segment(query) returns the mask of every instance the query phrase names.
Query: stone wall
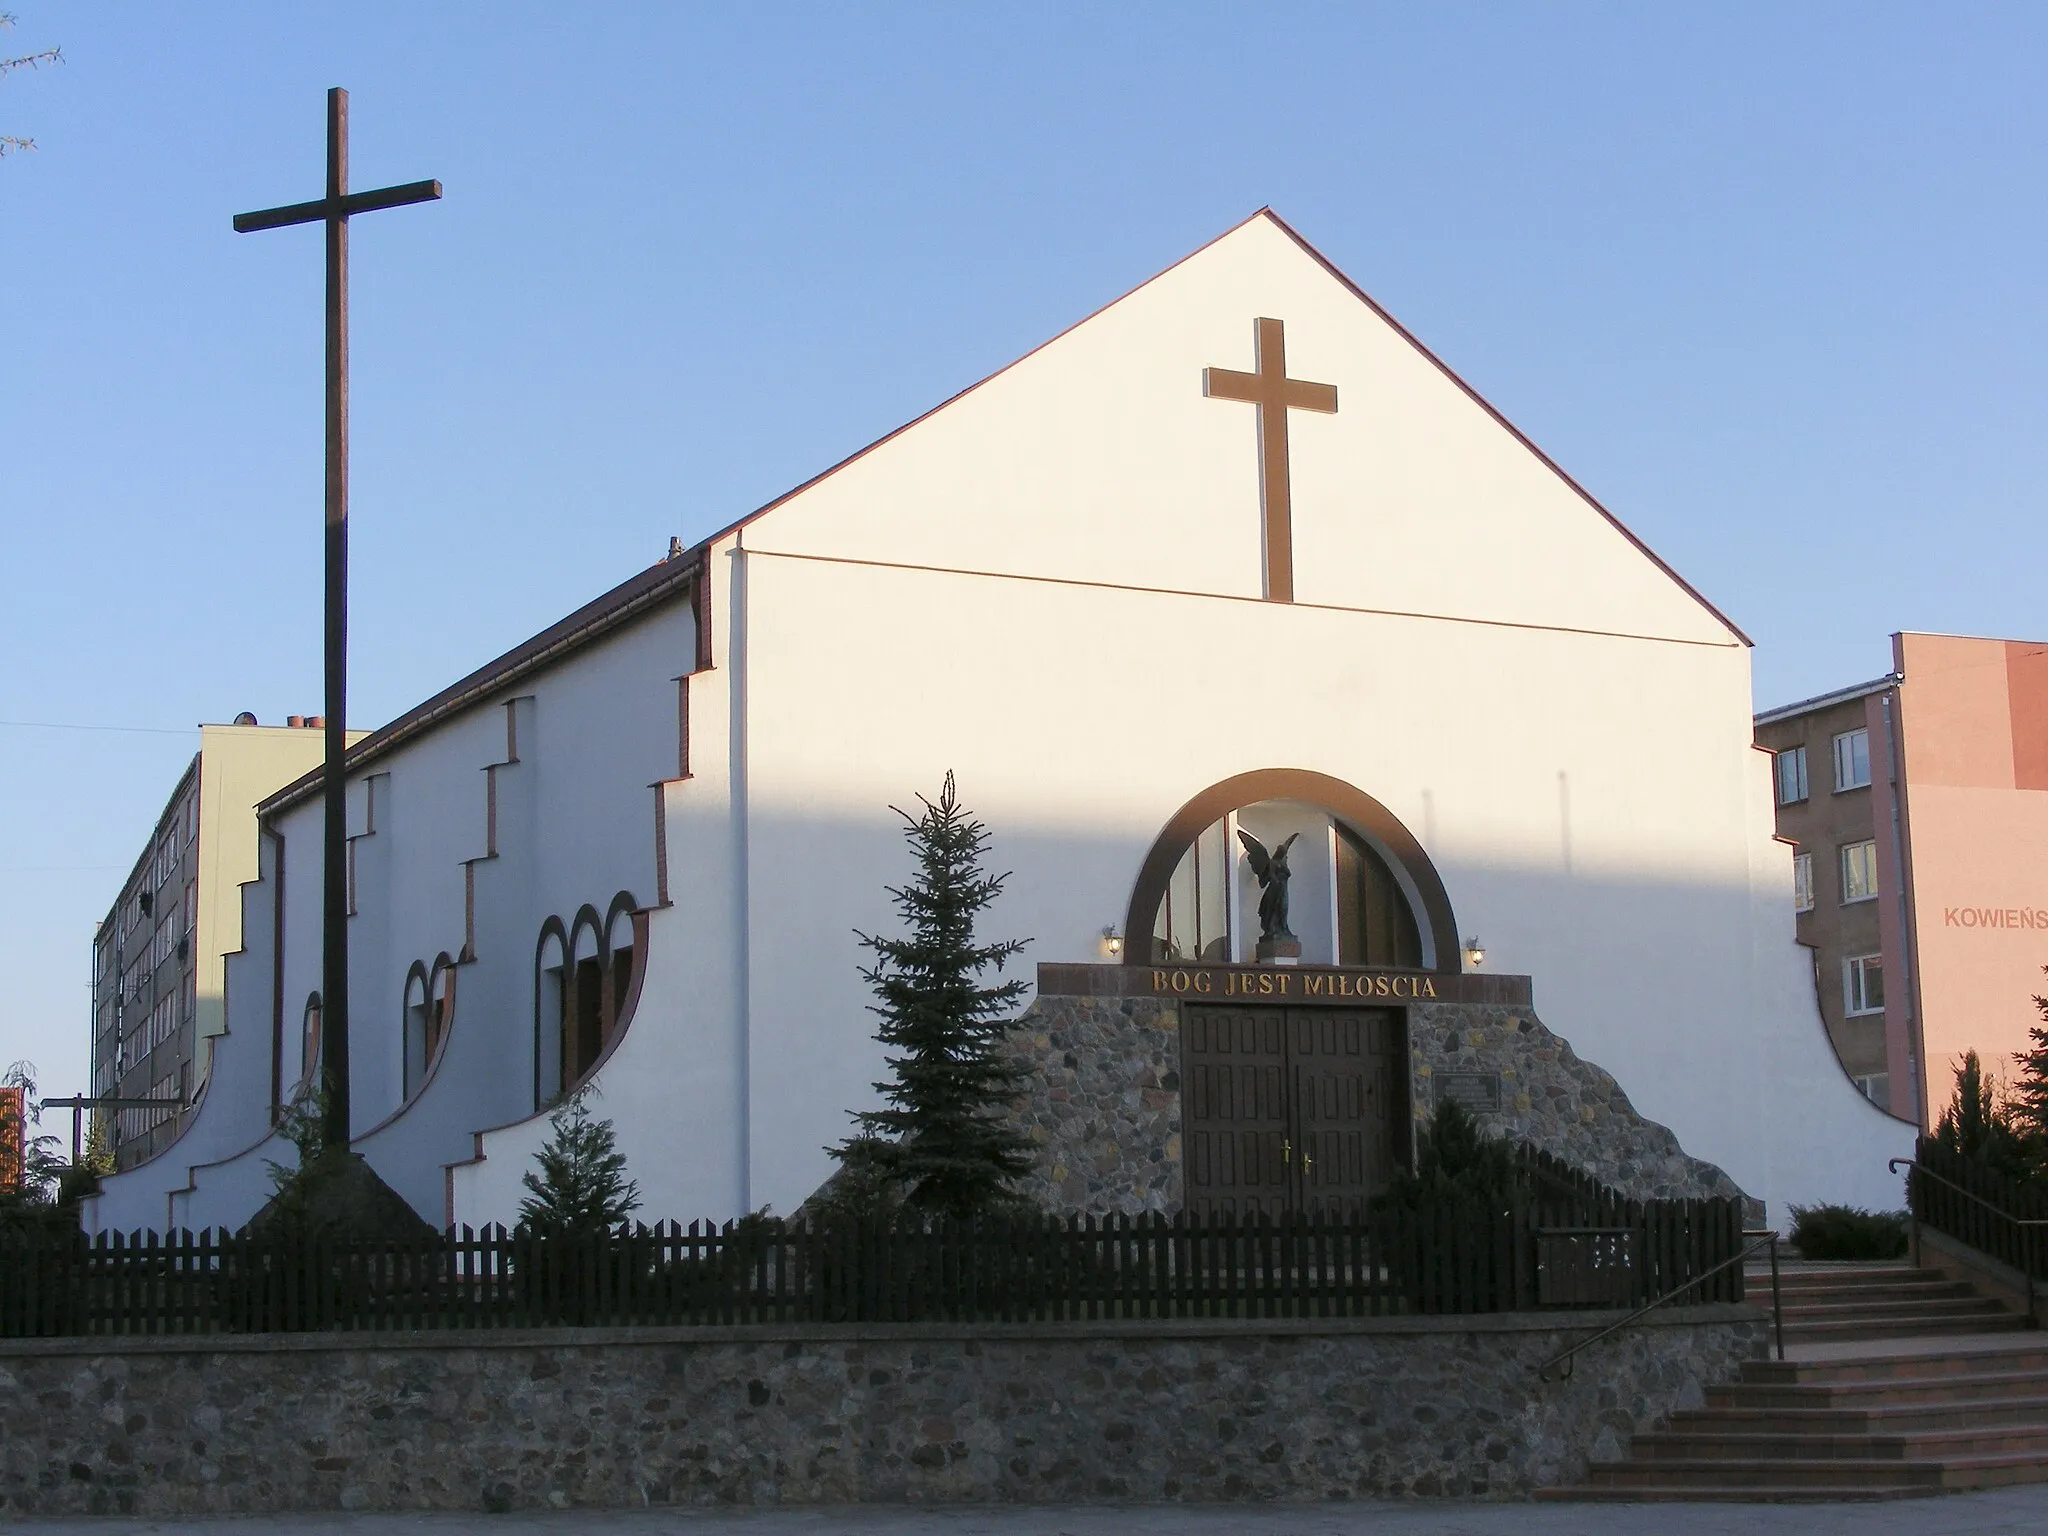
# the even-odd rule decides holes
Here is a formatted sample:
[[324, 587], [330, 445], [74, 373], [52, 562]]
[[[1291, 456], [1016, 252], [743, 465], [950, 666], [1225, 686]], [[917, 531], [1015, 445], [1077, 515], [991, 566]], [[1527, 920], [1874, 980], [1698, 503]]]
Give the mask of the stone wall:
[[1409, 1007], [1413, 1111], [1420, 1122], [1434, 1109], [1437, 1076], [1452, 1072], [1499, 1073], [1500, 1109], [1478, 1116], [1483, 1126], [1545, 1150], [1633, 1199], [1742, 1196], [1743, 1192], [1721, 1168], [1686, 1154], [1670, 1129], [1639, 1114], [1611, 1073], [1577, 1056], [1567, 1040], [1549, 1031], [1528, 1007], [1423, 1001]]
[[1285, 1322], [596, 1330], [511, 1334], [0, 1342], [0, 1512], [8, 1515], [260, 1513], [326, 1509], [443, 1510], [710, 1504], [1303, 1500], [1429, 1495], [1505, 1498], [1580, 1476], [1588, 1458], [1619, 1455], [1629, 1436], [1688, 1406], [1763, 1350], [1763, 1314], [1728, 1306], [1677, 1311], [1593, 1346], [1569, 1381], [1541, 1383], [1534, 1366], [1607, 1317], [1512, 1316]]
[[[1009, 1047], [1027, 1085], [1012, 1111], [1031, 1136], [1040, 1161], [1026, 1191], [1051, 1209], [1091, 1214], [1178, 1211], [1182, 1205], [1179, 1000], [1169, 997], [1047, 994], [1044, 990], [1009, 1035]], [[1635, 1199], [1741, 1195], [1722, 1169], [1685, 1154], [1671, 1130], [1638, 1114], [1613, 1076], [1576, 1055], [1566, 1040], [1545, 1028], [1529, 1005], [1422, 999], [1408, 1005], [1412, 1071], [1411, 1106], [1418, 1123], [1433, 1111], [1440, 1073], [1499, 1074], [1499, 1109], [1479, 1116], [1483, 1125], [1553, 1154]]]
[[1048, 1209], [1085, 1214], [1175, 1212], [1182, 1208], [1180, 1044], [1178, 1004], [1146, 998], [1049, 996], [1042, 993], [1008, 1036], [1009, 1049], [1026, 1085], [1012, 1111], [1029, 1133], [1038, 1157], [1037, 1169], [1024, 1187], [1028, 1196]]

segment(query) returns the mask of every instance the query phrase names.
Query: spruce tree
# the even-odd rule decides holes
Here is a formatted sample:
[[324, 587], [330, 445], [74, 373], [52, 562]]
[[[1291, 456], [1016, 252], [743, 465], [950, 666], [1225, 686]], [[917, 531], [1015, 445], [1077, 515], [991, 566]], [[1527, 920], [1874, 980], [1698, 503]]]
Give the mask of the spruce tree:
[[551, 1116], [551, 1139], [536, 1155], [537, 1168], [524, 1174], [521, 1180], [529, 1195], [519, 1206], [518, 1228], [550, 1236], [582, 1236], [611, 1231], [641, 1205], [637, 1182], [626, 1178], [626, 1158], [618, 1150], [612, 1121], [592, 1119], [584, 1092], [577, 1092], [561, 1104]]
[[[2048, 1027], [2034, 1026], [2029, 1029], [2031, 1048], [2015, 1053], [2013, 1058], [2019, 1074], [2010, 1091], [2009, 1110], [2014, 1129], [2024, 1141], [2028, 1160], [2037, 1174], [2048, 1174]], [[2048, 996], [2035, 995], [2032, 1001], [2048, 1025]]]
[[874, 1085], [889, 1107], [853, 1115], [861, 1133], [831, 1151], [843, 1164], [842, 1180], [894, 1185], [912, 1211], [960, 1218], [1016, 1206], [1014, 1183], [1032, 1169], [1028, 1138], [1004, 1116], [1022, 1074], [1001, 1054], [1004, 1021], [1027, 989], [1022, 979], [983, 985], [983, 972], [1000, 971], [1029, 941], [976, 942], [976, 921], [1002, 891], [1008, 875], [987, 875], [982, 866], [990, 834], [959, 802], [950, 770], [936, 802], [919, 795], [923, 810], [915, 817], [895, 806], [917, 868], [910, 883], [887, 889], [908, 931], [899, 939], [856, 933], [876, 962], [860, 972], [878, 999], [869, 1009], [881, 1020], [876, 1036], [888, 1048], [891, 1079]]
[[1985, 1076], [1976, 1051], [1966, 1051], [1955, 1071], [1954, 1098], [1937, 1125], [1934, 1138], [1944, 1149], [1970, 1160], [2005, 1178], [2024, 1177], [2027, 1170], [2021, 1139], [2006, 1108], [2000, 1104], [1995, 1082]]

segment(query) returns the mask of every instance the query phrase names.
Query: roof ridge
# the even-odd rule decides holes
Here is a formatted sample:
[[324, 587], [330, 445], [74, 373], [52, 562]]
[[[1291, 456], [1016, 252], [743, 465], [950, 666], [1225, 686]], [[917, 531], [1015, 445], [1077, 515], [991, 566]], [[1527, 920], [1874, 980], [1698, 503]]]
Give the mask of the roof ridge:
[[1260, 211], [1314, 260], [1380, 318], [1574, 492], [1605, 519], [1636, 548], [1743, 643], [1753, 647], [1754, 641], [1740, 628], [1522, 430], [1323, 253], [1269, 207]]

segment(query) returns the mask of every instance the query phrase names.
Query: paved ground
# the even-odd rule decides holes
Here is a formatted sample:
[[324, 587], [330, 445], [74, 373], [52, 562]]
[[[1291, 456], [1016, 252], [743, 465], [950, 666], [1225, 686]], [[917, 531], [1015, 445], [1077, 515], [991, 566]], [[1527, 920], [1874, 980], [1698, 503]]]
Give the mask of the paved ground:
[[101, 1536], [573, 1536], [861, 1536], [1412, 1536], [1635, 1536], [1962, 1536], [2038, 1536], [2048, 1529], [2048, 1484], [1893, 1503], [1825, 1505], [1544, 1505], [1429, 1502], [1293, 1507], [1138, 1506], [1043, 1509], [916, 1509], [874, 1507], [735, 1512], [652, 1511], [505, 1515], [318, 1516], [150, 1521], [71, 1519], [5, 1522], [27, 1536], [94, 1533]]

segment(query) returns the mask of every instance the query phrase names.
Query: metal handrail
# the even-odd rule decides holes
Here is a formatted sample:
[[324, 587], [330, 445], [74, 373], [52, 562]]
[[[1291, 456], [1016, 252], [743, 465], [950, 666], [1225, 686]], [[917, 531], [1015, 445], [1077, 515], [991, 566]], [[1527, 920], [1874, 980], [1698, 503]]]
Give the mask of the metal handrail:
[[1910, 1170], [1944, 1185], [1989, 1210], [2011, 1224], [2020, 1227], [2048, 1227], [2048, 1218], [2024, 1218], [2017, 1216], [1990, 1200], [1920, 1163], [1914, 1158], [1894, 1158], [1888, 1161], [1888, 1171], [1896, 1172], [1902, 1164]]
[[1536, 1368], [1539, 1379], [1548, 1380], [1550, 1370], [1562, 1363], [1566, 1368], [1559, 1379], [1571, 1378], [1576, 1354], [1591, 1345], [1631, 1325], [1649, 1313], [1691, 1290], [1726, 1269], [1744, 1262], [1755, 1252], [1768, 1247], [1771, 1264], [1774, 1329], [1777, 1360], [1784, 1360], [1784, 1343], [1778, 1247], [1779, 1234], [1773, 1229], [1744, 1229], [1740, 1236], [1754, 1240], [1735, 1255], [1647, 1303], [1628, 1315], [1569, 1347]]

